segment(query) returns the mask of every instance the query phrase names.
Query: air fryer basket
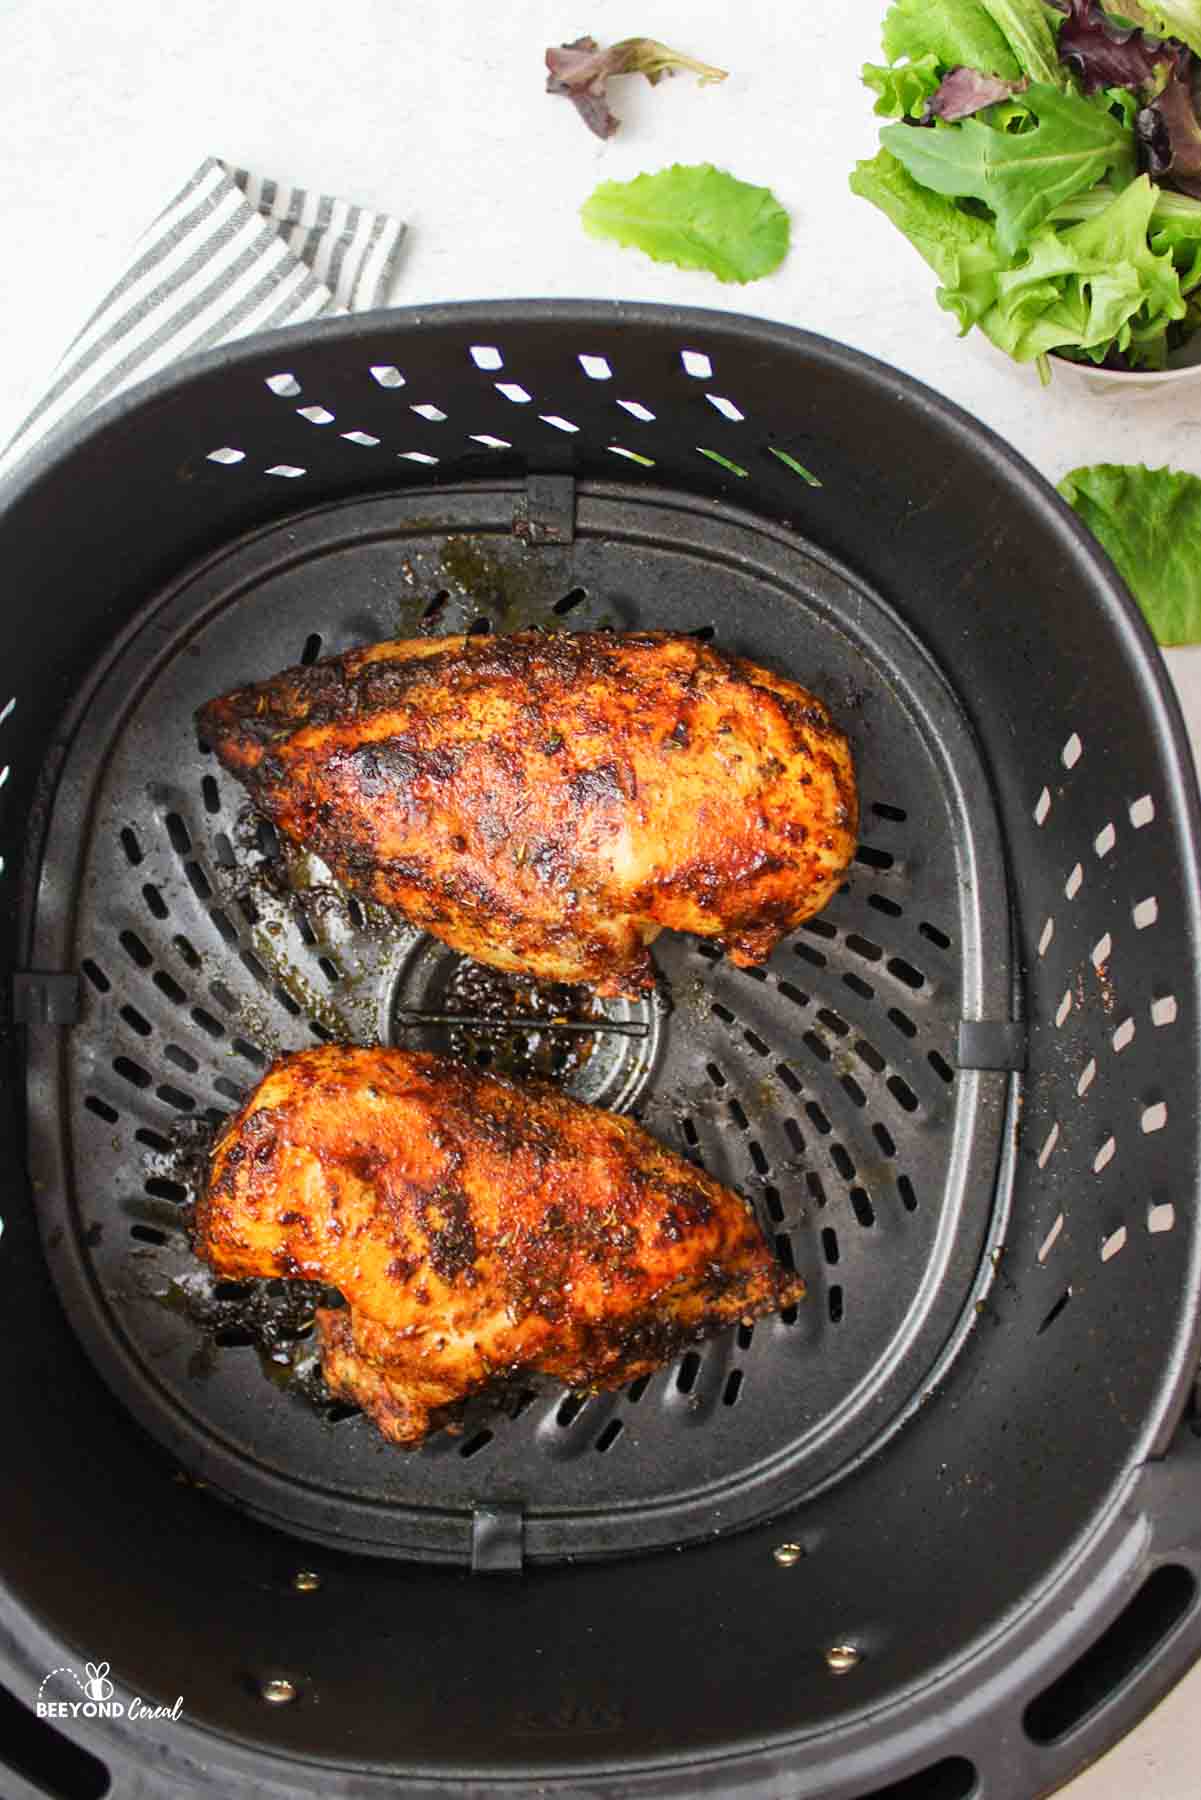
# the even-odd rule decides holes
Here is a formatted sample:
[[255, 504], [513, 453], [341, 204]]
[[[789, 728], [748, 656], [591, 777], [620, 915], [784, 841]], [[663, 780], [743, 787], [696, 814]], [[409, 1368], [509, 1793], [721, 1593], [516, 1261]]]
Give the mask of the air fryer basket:
[[[194, 361], [53, 443], [8, 483], [0, 529], [7, 605], [1, 898], [13, 977], [0, 1271], [12, 1348], [2, 1404], [13, 1468], [1, 1520], [0, 1763], [72, 1793], [180, 1793], [730, 1794], [943, 1800], [1047, 1793], [1140, 1717], [1197, 1654], [1201, 1471], [1189, 1404], [1197, 1363], [1197, 816], [1191, 760], [1159, 660], [1114, 573], [1043, 483], [990, 434], [917, 384], [838, 345], [748, 319], [647, 307], [530, 303], [389, 313], [270, 335]], [[659, 993], [647, 1004], [553, 995], [555, 1023], [528, 1024], [545, 998], [483, 981], [442, 947], [345, 900], [255, 820], [189, 725], [197, 702], [240, 681], [382, 636], [538, 627], [689, 630], [797, 675], [825, 697], [853, 741], [865, 811], [858, 859], [830, 908], [750, 973], [684, 936], [658, 940]], [[206, 1284], [184, 1236], [192, 1157], [277, 1051], [342, 1035], [550, 1069], [580, 1096], [621, 1109], [746, 1193], [810, 1292], [789, 1314], [732, 1333], [618, 1395], [589, 1398], [534, 1385], [410, 1456], [391, 1451], [315, 1377], [304, 1305], [277, 1284]], [[107, 1659], [120, 1698], [184, 1704], [179, 1722], [77, 1718], [57, 1743], [22, 1715], [48, 1671]]]

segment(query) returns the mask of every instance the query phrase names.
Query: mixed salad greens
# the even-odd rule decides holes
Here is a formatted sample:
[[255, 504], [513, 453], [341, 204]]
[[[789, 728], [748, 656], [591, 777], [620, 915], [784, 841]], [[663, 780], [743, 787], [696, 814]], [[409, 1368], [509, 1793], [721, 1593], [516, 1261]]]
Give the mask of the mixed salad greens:
[[877, 205], [910, 240], [939, 277], [938, 303], [957, 317], [963, 334], [975, 326], [1017, 361], [1035, 361], [1046, 380], [1049, 354], [1120, 369], [1160, 369], [1201, 322], [1201, 0], [1122, 0], [1122, 17], [1082, 0], [894, 0], [882, 26], [886, 64], [864, 66], [863, 81], [877, 94], [875, 112], [895, 121], [882, 128], [878, 155], [856, 165], [850, 187]]
[[[1122, 0], [1122, 18], [1090, 0], [893, 0], [882, 26], [886, 64], [864, 66], [862, 79], [877, 95], [875, 111], [888, 119], [877, 156], [856, 166], [851, 188], [884, 210], [939, 275], [938, 302], [957, 317], [964, 334], [975, 325], [1018, 361], [1036, 361], [1046, 378], [1050, 353], [1120, 369], [1163, 368], [1170, 352], [1201, 324], [1201, 0]], [[671, 167], [598, 186], [581, 209], [586, 230], [685, 269], [705, 269], [724, 282], [747, 283], [774, 270], [789, 251], [790, 218], [773, 193], [707, 164]], [[1115, 562], [1161, 645], [1201, 642], [1201, 478], [1166, 468], [1104, 464], [1074, 469], [1059, 490]], [[640, 73], [652, 81], [679, 67], [716, 82], [724, 73], [650, 39], [626, 39], [606, 50], [586, 36], [546, 52], [548, 92], [570, 98], [589, 130], [606, 139], [619, 123], [608, 108], [607, 85], [613, 76]], [[818, 479], [777, 450], [810, 484]]]
[[[709, 162], [697, 165], [674, 165], [625, 182], [601, 182], [580, 210], [586, 232], [640, 250], [655, 261], [710, 273], [722, 282], [744, 284], [774, 271], [789, 251], [790, 217], [769, 189], [744, 182]], [[589, 35], [546, 50], [547, 92], [570, 99], [588, 130], [605, 140], [620, 127], [608, 103], [608, 83], [616, 76], [641, 74], [653, 85], [679, 69], [694, 72], [702, 86], [724, 81], [727, 72], [672, 49], [651, 37], [628, 38], [604, 49]]]

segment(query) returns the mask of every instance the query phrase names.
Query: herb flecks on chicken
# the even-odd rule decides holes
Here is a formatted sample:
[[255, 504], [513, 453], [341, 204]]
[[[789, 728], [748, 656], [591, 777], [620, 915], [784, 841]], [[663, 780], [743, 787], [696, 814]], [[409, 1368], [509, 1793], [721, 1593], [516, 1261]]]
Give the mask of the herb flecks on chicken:
[[856, 848], [857, 798], [848, 744], [821, 701], [792, 680], [688, 637], [657, 632], [526, 634], [389, 642], [295, 669], [207, 704], [197, 716], [200, 734], [282, 834], [320, 856], [339, 880], [478, 961], [543, 980], [591, 984], [600, 995], [637, 994], [654, 985], [648, 945], [664, 927], [722, 940], [735, 964], [755, 964], [835, 893]]

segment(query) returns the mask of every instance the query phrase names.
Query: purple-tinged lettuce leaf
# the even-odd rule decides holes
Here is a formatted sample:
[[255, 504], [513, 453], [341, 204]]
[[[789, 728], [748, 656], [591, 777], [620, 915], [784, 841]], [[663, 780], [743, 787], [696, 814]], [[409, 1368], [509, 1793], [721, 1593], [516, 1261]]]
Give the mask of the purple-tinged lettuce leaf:
[[664, 74], [671, 74], [678, 70], [695, 73], [701, 86], [719, 83], [727, 78], [728, 71], [704, 63], [677, 51], [654, 39], [642, 37], [623, 40], [613, 47], [613, 53], [620, 63], [612, 72], [618, 74], [643, 74], [651, 85], [655, 85]]
[[877, 94], [873, 111], [878, 115], [894, 118], [924, 119], [930, 97], [937, 91], [940, 82], [938, 58], [932, 51], [919, 59], [900, 63], [892, 67], [865, 63], [861, 70], [862, 83]]
[[681, 68], [697, 74], [701, 85], [723, 81], [728, 72], [697, 61], [651, 38], [629, 38], [602, 50], [591, 36], [584, 36], [566, 45], [548, 48], [544, 54], [548, 73], [546, 92], [569, 97], [587, 126], [596, 135], [606, 140], [617, 130], [619, 122], [608, 106], [607, 81], [614, 76], [642, 73], [653, 86], [665, 74]]
[[1026, 77], [1015, 83], [961, 65], [949, 71], [944, 77], [928, 103], [928, 115], [949, 123], [966, 118], [983, 109], [1023, 91], [1029, 85]]
[[1195, 110], [1190, 85], [1175, 72], [1158, 97], [1137, 114], [1135, 125], [1141, 163], [1156, 182], [1169, 185], [1194, 198], [1201, 198], [1201, 127]]
[[546, 92], [569, 97], [588, 129], [602, 139], [608, 139], [618, 128], [619, 122], [607, 105], [607, 81], [611, 70], [611, 53], [600, 49], [595, 39], [585, 36], [559, 47], [550, 47], [544, 52], [548, 74]]
[[1150, 469], [1143, 465], [1100, 464], [1073, 469], [1059, 484], [1059, 491], [1111, 558], [1140, 607], [1159, 644], [1167, 646], [1201, 642], [1201, 560], [1196, 551], [1201, 538], [1201, 478], [1168, 468]]
[[1109, 85], [1138, 89], [1154, 85], [1164, 64], [1174, 65], [1177, 53], [1169, 46], [1148, 41], [1140, 28], [1120, 30], [1107, 20], [1092, 0], [1070, 0], [1070, 13], [1061, 26], [1058, 39], [1059, 59], [1079, 78], [1085, 94], [1092, 94]]
[[1201, 56], [1201, 8], [1196, 0], [1115, 0], [1114, 10], [1156, 37], [1178, 39]]

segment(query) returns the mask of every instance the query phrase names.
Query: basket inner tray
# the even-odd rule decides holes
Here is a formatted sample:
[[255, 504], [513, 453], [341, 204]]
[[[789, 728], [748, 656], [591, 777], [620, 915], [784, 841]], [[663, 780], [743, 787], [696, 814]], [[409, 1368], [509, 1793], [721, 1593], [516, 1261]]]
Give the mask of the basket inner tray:
[[[528, 1556], [601, 1556], [685, 1541], [754, 1521], [828, 1482], [894, 1428], [971, 1325], [973, 1285], [990, 1243], [1007, 1074], [957, 1066], [960, 1022], [1008, 1016], [1011, 976], [1005, 871], [988, 785], [963, 714], [921, 646], [878, 598], [791, 534], [696, 499], [592, 485], [579, 492], [574, 542], [531, 546], [512, 531], [521, 492], [506, 483], [359, 500], [310, 512], [227, 547], [157, 600], [93, 684], [53, 799], [35, 923], [35, 967], [83, 970], [81, 1021], [31, 1049], [31, 1144], [52, 1268], [72, 1320], [108, 1381], [189, 1472], [237, 1503], [304, 1535], [416, 1558], [467, 1559], [477, 1510], [502, 1501], [522, 1513]], [[824, 697], [853, 742], [862, 800], [862, 843], [842, 893], [758, 970], [739, 971], [698, 940], [666, 933], [654, 946], [661, 991], [649, 1004], [562, 997], [579, 1034], [507, 1026], [506, 1007], [526, 1018], [539, 997], [499, 993], [442, 946], [340, 894], [311, 859], [286, 855], [239, 788], [196, 743], [191, 714], [204, 698], [291, 664], [385, 637], [534, 627], [687, 630], [793, 675]], [[441, 1434], [415, 1454], [387, 1447], [368, 1420], [322, 1396], [304, 1300], [285, 1283], [215, 1284], [190, 1253], [185, 1226], [196, 1150], [278, 1053], [332, 1037], [447, 1050], [501, 1067], [550, 1069], [579, 1097], [632, 1111], [658, 1138], [748, 1194], [780, 1256], [804, 1273], [809, 1295], [785, 1315], [733, 1330], [621, 1392], [589, 1398], [537, 1383], [472, 1406], [460, 1435]]]

